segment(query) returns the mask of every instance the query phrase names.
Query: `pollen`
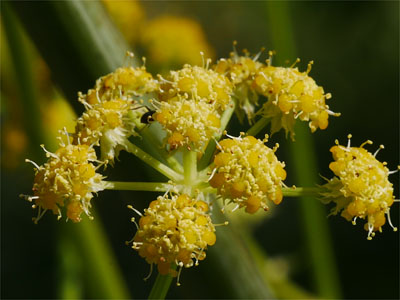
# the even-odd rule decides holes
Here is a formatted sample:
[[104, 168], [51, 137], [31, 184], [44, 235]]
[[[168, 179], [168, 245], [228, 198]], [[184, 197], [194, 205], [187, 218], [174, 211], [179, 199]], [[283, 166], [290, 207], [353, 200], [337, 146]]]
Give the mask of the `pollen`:
[[212, 246], [216, 241], [215, 229], [209, 214], [207, 214], [208, 207], [207, 203], [193, 198], [186, 194], [180, 194], [182, 195], [160, 196], [150, 204], [149, 208], [145, 209], [144, 215], [139, 219], [139, 227], [133, 242], [132, 248], [138, 251], [140, 256], [146, 259], [149, 264], [156, 264], [161, 274], [175, 274], [171, 266], [175, 265], [187, 268], [191, 267], [200, 260], [204, 259], [207, 246]]
[[278, 204], [282, 201], [282, 191], [283, 181], [286, 177], [286, 173], [284, 169], [285, 164], [277, 159], [275, 152], [277, 148], [271, 149], [264, 144], [268, 139], [261, 141], [252, 136], [243, 137], [226, 139], [219, 142], [218, 147], [220, 151], [214, 158], [214, 162], [216, 169], [214, 174], [210, 181], [210, 185], [217, 189], [219, 196], [237, 204], [241, 207], [245, 207], [246, 212], [250, 213], [254, 213], [261, 209], [268, 210], [268, 200]]
[[47, 152], [48, 160], [44, 165], [35, 167], [35, 176], [33, 188], [33, 196], [25, 196], [28, 200], [33, 201], [38, 209], [38, 214], [34, 221], [37, 222], [48, 209], [61, 217], [61, 211], [62, 207], [66, 207], [66, 217], [74, 222], [79, 222], [81, 219], [81, 214], [84, 213], [90, 217], [89, 210], [91, 206], [90, 202], [93, 197], [93, 193], [103, 190], [105, 186], [102, 175], [96, 173], [93, 162], [97, 161], [95, 150], [87, 145], [67, 145], [63, 145], [54, 153]]
[[332, 214], [336, 214], [340, 212], [343, 217], [355, 223], [358, 218], [366, 220], [365, 228], [368, 232], [368, 239], [372, 238], [375, 231], [382, 231], [382, 227], [386, 221], [385, 214], [390, 222], [390, 208], [394, 201], [393, 190], [393, 185], [389, 181], [388, 177], [390, 173], [385, 164], [377, 160], [374, 155], [362, 147], [366, 144], [372, 144], [372, 142], [368, 141], [359, 147], [350, 147], [350, 139], [347, 146], [343, 146], [338, 143], [330, 149], [332, 153], [334, 161], [328, 166], [336, 176], [331, 179], [323, 186], [328, 192], [322, 194], [324, 197], [323, 202], [333, 202], [337, 205], [332, 209]]
[[331, 96], [325, 93], [322, 87], [317, 85], [315, 81], [308, 75], [311, 68], [312, 63], [311, 61], [306, 72], [300, 72], [297, 67], [277, 67], [269, 65], [259, 69], [258, 70], [252, 85], [255, 90], [260, 94], [268, 98], [268, 100], [263, 106], [260, 112], [264, 117], [272, 119], [272, 133], [277, 132], [283, 127], [288, 135], [289, 132], [294, 138], [294, 123], [297, 118], [303, 121], [307, 121], [312, 132], [314, 132], [318, 129], [323, 130], [327, 128], [329, 115], [338, 116], [341, 114], [331, 112], [326, 102]]

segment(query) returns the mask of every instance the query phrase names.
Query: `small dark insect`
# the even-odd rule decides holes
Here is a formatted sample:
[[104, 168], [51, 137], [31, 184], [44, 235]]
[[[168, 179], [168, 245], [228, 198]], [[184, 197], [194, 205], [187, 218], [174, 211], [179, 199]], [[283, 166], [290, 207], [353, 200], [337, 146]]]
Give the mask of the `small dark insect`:
[[154, 121], [153, 115], [156, 111], [155, 110], [151, 110], [147, 107], [145, 107], [149, 110], [147, 112], [142, 115], [140, 120], [141, 122], [141, 123], [145, 124], [149, 124]]

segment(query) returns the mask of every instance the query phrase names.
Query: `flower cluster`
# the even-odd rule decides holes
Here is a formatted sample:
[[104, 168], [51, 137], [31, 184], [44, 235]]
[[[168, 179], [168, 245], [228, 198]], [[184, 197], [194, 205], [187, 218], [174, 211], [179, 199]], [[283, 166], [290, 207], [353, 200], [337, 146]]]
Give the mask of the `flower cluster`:
[[216, 241], [215, 229], [208, 212], [209, 208], [207, 203], [201, 200], [197, 200], [186, 194], [166, 196], [159, 196], [156, 200], [152, 201], [139, 221], [139, 228], [133, 240], [133, 248], [137, 250], [140, 256], [144, 257], [149, 264], [156, 264], [160, 274], [175, 274], [174, 269], [171, 265], [188, 268], [202, 260], [206, 257], [205, 251], [208, 246], [212, 246]]
[[275, 154], [278, 145], [271, 149], [264, 145], [267, 139], [262, 141], [251, 136], [237, 138], [225, 139], [219, 142], [219, 148], [220, 152], [214, 157], [215, 173], [210, 181], [210, 185], [218, 189], [218, 195], [235, 203], [240, 207], [245, 207], [247, 213], [254, 213], [260, 208], [268, 210], [267, 199], [277, 204], [281, 203], [283, 195], [281, 188], [283, 184], [282, 182], [286, 177], [286, 172], [284, 169], [284, 163], [279, 162]]
[[[353, 220], [354, 225], [357, 218], [366, 219], [365, 229], [368, 231], [368, 238], [370, 239], [375, 231], [382, 231], [381, 227], [385, 224], [386, 220], [385, 215], [387, 215], [390, 224], [390, 208], [394, 201], [393, 190], [393, 185], [389, 182], [388, 177], [390, 173], [385, 163], [378, 161], [375, 157], [378, 151], [373, 155], [362, 147], [366, 144], [373, 144], [370, 140], [358, 147], [350, 147], [350, 141], [346, 147], [339, 145], [337, 140], [335, 145], [330, 150], [332, 153], [334, 160], [329, 166], [336, 176], [331, 179], [323, 186], [327, 191], [323, 193], [325, 202], [334, 202], [336, 206], [331, 213], [336, 214], [341, 212], [341, 215], [349, 221]], [[384, 147], [382, 145], [378, 150]]]
[[224, 110], [229, 104], [231, 97], [232, 87], [229, 81], [226, 77], [206, 68], [195, 66], [185, 65], [184, 68], [178, 71], [171, 71], [170, 73], [161, 85], [159, 96], [160, 103], [154, 118], [164, 127], [167, 133], [167, 143], [172, 151], [173, 150], [183, 146], [197, 151], [201, 151], [212, 137], [219, 132], [221, 115]]
[[86, 106], [86, 112], [78, 119], [76, 128], [75, 139], [76, 144], [101, 145], [101, 159], [113, 162], [114, 158], [118, 156], [119, 151], [123, 149], [127, 150], [127, 139], [132, 135], [136, 135], [135, 128], [138, 120], [146, 111], [145, 107], [137, 101], [137, 98], [155, 91], [158, 87], [157, 81], [153, 79], [151, 74], [147, 72], [144, 67], [136, 68], [127, 67], [118, 69], [114, 72], [102, 77], [97, 81], [94, 89], [89, 90], [87, 94], [80, 94], [80, 101]]
[[[221, 199], [236, 204], [236, 208], [244, 208], [247, 213], [254, 214], [261, 208], [266, 211], [270, 201], [277, 205], [291, 192], [283, 182], [286, 178], [285, 163], [278, 160], [276, 153], [279, 146], [267, 147], [268, 135], [261, 141], [249, 133], [232, 138], [224, 130], [235, 106], [239, 117], [246, 115], [250, 122], [256, 116], [255, 109], [259, 96], [268, 98], [258, 113], [272, 121], [271, 133], [283, 128], [293, 136], [293, 126], [296, 118], [309, 122], [311, 131], [328, 127], [328, 115], [333, 114], [325, 102], [330, 96], [308, 76], [311, 66], [304, 73], [293, 67], [271, 67], [269, 58], [266, 65], [257, 61], [258, 57], [240, 56], [235, 52], [229, 59], [221, 60], [211, 69], [207, 65], [199, 66], [186, 65], [181, 69], [155, 78], [143, 67], [123, 67], [97, 80], [95, 87], [85, 94], [79, 93], [79, 101], [85, 105], [85, 111], [78, 119], [73, 133], [65, 132], [68, 144], [62, 144], [55, 153], [47, 152], [48, 162], [41, 166], [35, 165], [34, 196], [24, 196], [39, 208], [36, 223], [48, 209], [61, 217], [61, 209], [65, 206], [67, 218], [79, 223], [82, 212], [88, 215], [93, 193], [106, 189], [147, 190], [166, 193], [152, 202], [143, 214], [131, 207], [141, 217], [137, 225], [137, 231], [130, 244], [150, 265], [156, 265], [160, 274], [180, 275], [174, 270], [191, 267], [206, 258], [205, 250], [216, 242], [215, 226], [210, 217], [210, 199]], [[314, 193], [323, 195], [323, 202], [335, 202], [334, 214], [339, 213], [348, 220], [365, 219], [369, 238], [385, 224], [387, 217], [390, 224], [389, 210], [394, 201], [392, 184], [388, 181], [389, 169], [362, 147], [345, 147], [338, 144], [331, 148], [334, 159], [329, 168], [337, 175]], [[102, 165], [114, 161], [121, 150], [126, 150], [169, 178], [170, 182], [105, 182], [103, 176], [95, 171]], [[164, 130], [164, 146], [153, 149], [163, 160], [153, 157], [128, 139], [141, 133], [141, 129], [154, 121]], [[101, 161], [97, 160], [95, 147], [100, 147]], [[218, 142], [223, 131], [229, 137]], [[292, 188], [300, 196], [303, 189]], [[150, 146], [159, 146], [150, 138]], [[177, 149], [182, 156], [173, 157]], [[249, 131], [257, 127], [258, 121]], [[212, 138], [217, 143], [209, 143]], [[207, 162], [201, 167], [203, 159]]]
[[36, 203], [33, 207], [38, 207], [38, 216], [34, 218], [35, 224], [48, 209], [61, 218], [61, 208], [65, 206], [67, 218], [75, 222], [80, 222], [82, 211], [90, 217], [89, 209], [91, 206], [90, 202], [93, 196], [93, 194], [104, 189], [107, 184], [102, 180], [104, 177], [96, 172], [96, 167], [92, 164], [97, 161], [95, 152], [92, 147], [85, 145], [63, 145], [54, 153], [46, 151], [49, 160], [42, 166], [35, 165], [35, 176], [33, 188], [34, 195], [25, 198]]
[[234, 86], [234, 96], [238, 104], [238, 108], [236, 112], [239, 118], [242, 120], [245, 113], [250, 122], [254, 117], [255, 107], [258, 103], [258, 95], [252, 86], [256, 75], [259, 69], [263, 67], [262, 63], [257, 61], [258, 55], [254, 58], [251, 58], [249, 52], [245, 51], [245, 56], [239, 56], [235, 49], [229, 59], [220, 59], [214, 67], [215, 71], [221, 74], [225, 74], [227, 76]]
[[301, 72], [294, 65], [290, 67], [276, 67], [271, 65], [273, 52], [269, 52], [270, 57], [265, 64], [257, 61], [259, 54], [252, 59], [247, 51], [245, 51], [245, 56], [239, 56], [235, 50], [231, 55], [231, 59], [221, 59], [215, 66], [216, 71], [227, 76], [235, 86], [234, 93], [238, 101], [239, 110], [237, 111], [239, 117], [245, 112], [251, 124], [254, 114], [255, 108], [258, 104], [258, 98], [260, 94], [268, 99], [257, 113], [262, 115], [263, 118], [271, 119], [271, 133], [273, 134], [283, 128], [286, 132], [291, 134], [292, 138], [294, 137], [294, 123], [297, 118], [303, 121], [309, 121], [309, 126], [312, 132], [318, 129], [326, 129], [328, 125], [328, 119], [329, 115], [339, 116], [340, 114], [331, 111], [325, 101], [331, 97], [329, 93], [325, 94], [323, 88], [317, 85], [315, 81], [308, 75], [311, 70], [312, 61], [310, 62], [306, 72]]
[[272, 119], [271, 133], [279, 131], [283, 127], [287, 133], [294, 134], [294, 121], [298, 118], [303, 121], [309, 121], [309, 126], [312, 132], [316, 131], [318, 128], [323, 130], [327, 128], [329, 115], [339, 115], [330, 111], [328, 106], [324, 101], [330, 98], [331, 94], [325, 94], [323, 88], [317, 85], [316, 83], [308, 74], [311, 69], [311, 62], [306, 72], [301, 72], [296, 68], [288, 68], [267, 66], [259, 70], [254, 82], [254, 87], [259, 93], [268, 98], [262, 109], [262, 113], [264, 117]]

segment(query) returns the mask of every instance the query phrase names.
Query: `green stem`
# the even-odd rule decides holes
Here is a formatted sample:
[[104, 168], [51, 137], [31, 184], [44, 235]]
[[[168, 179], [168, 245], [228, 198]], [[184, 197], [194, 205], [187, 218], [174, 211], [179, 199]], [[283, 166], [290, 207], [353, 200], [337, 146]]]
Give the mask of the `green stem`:
[[[304, 230], [310, 256], [313, 277], [319, 296], [325, 298], [340, 298], [340, 287], [330, 234], [327, 222], [325, 208], [316, 201], [310, 201], [308, 197], [304, 197], [299, 200], [301, 216], [302, 215]], [[291, 22], [290, 9], [287, 1], [273, 2], [265, 1], [268, 24], [270, 31], [272, 44], [283, 59], [293, 59], [296, 55], [295, 43], [293, 28]], [[291, 155], [296, 180], [300, 185], [307, 186], [315, 184], [318, 180], [315, 150], [307, 124], [296, 124], [296, 137], [297, 139], [295, 143], [288, 143], [288, 147]]]
[[170, 286], [172, 282], [173, 277], [169, 275], [162, 275], [158, 274], [158, 275], [150, 293], [148, 299], [165, 299], [166, 296], [168, 292]]
[[184, 180], [185, 184], [192, 187], [197, 178], [197, 152], [188, 150], [185, 149], [183, 153], [183, 158], [184, 176]]
[[163, 192], [165, 192], [169, 190], [174, 186], [170, 184], [166, 183], [158, 182], [124, 182], [110, 181], [106, 181], [107, 185], [106, 189], [113, 190], [121, 190], [142, 191]]
[[298, 187], [292, 188], [288, 187], [290, 188], [282, 188], [283, 196], [288, 197], [303, 197], [308, 196], [313, 197], [311, 196], [318, 197], [320, 192], [320, 188], [316, 187]]
[[216, 146], [216, 140], [219, 141], [222, 135], [230, 120], [235, 109], [236, 102], [232, 101], [228, 106], [224, 112], [221, 118], [221, 123], [220, 130], [218, 134], [214, 136], [215, 140], [213, 139], [211, 139], [202, 157], [199, 162], [199, 170], [202, 170], [207, 167], [210, 162]]
[[271, 120], [271, 119], [263, 117], [257, 121], [247, 132], [248, 135], [255, 136], [263, 129], [268, 125]]
[[135, 124], [138, 131], [143, 138], [146, 142], [146, 144], [150, 146], [152, 150], [165, 160], [172, 169], [178, 173], [183, 174], [183, 167], [179, 162], [174, 156], [169, 154], [162, 145], [159, 138], [154, 131], [152, 127], [147, 125], [140, 122], [135, 114], [131, 119]]
[[182, 176], [150, 155], [135, 145], [129, 142], [127, 151], [133, 154], [140, 159], [155, 169], [168, 178], [174, 181], [178, 182], [182, 180]]

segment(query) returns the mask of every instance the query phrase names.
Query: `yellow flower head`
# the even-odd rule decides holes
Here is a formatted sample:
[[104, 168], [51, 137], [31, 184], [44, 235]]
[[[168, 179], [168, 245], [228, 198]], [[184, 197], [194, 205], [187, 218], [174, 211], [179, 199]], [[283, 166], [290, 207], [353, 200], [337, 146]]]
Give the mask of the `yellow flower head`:
[[160, 273], [164, 275], [170, 273], [174, 275], [175, 271], [171, 270], [171, 264], [175, 264], [179, 266], [188, 268], [202, 260], [206, 257], [205, 251], [208, 246], [212, 246], [216, 241], [215, 229], [208, 212], [208, 205], [203, 201], [194, 199], [184, 193], [180, 195], [164, 196], [159, 196], [156, 200], [151, 202], [149, 208], [145, 209], [145, 214], [139, 219], [139, 227], [133, 241], [133, 248], [137, 250], [142, 257], [150, 264], [156, 264]]
[[161, 16], [150, 21], [143, 27], [141, 43], [146, 49], [152, 63], [164, 68], [173, 66], [180, 67], [187, 63], [194, 65], [202, 65], [201, 51], [207, 57], [213, 57], [214, 52], [212, 48], [209, 44], [201, 27], [197, 22], [191, 19], [187, 18], [172, 16]]
[[340, 115], [329, 110], [329, 106], [324, 102], [331, 97], [331, 94], [325, 94], [323, 88], [317, 85], [315, 81], [308, 75], [311, 69], [312, 62], [310, 62], [306, 72], [300, 72], [297, 67], [276, 67], [269, 65], [258, 70], [257, 74], [253, 83], [254, 88], [261, 94], [269, 99], [264, 105], [262, 111], [263, 116], [267, 118], [271, 118], [271, 133], [279, 131], [283, 127], [287, 133], [291, 132], [292, 139], [294, 135], [294, 123], [297, 118], [303, 121], [309, 121], [309, 126], [312, 132], [315, 132], [318, 128], [322, 130], [327, 128], [329, 115], [339, 116]]
[[185, 96], [186, 94], [188, 99], [198, 102], [202, 101], [208, 103], [221, 112], [225, 109], [231, 99], [232, 89], [232, 85], [227, 77], [212, 70], [207, 68], [196, 66], [185, 65], [184, 68], [177, 71], [171, 71], [164, 82], [161, 86], [160, 98], [165, 101], [178, 95]]
[[136, 134], [135, 129], [135, 121], [140, 117], [139, 113], [143, 113], [144, 107], [133, 100], [123, 100], [118, 98], [108, 101], [100, 102], [96, 104], [90, 105], [77, 122], [74, 144], [101, 145], [101, 155], [103, 160], [108, 160], [113, 162], [114, 157], [118, 157], [119, 151], [126, 148], [130, 136]]
[[[250, 57], [250, 53], [246, 51], [244, 56], [239, 56], [234, 47], [234, 52], [231, 53], [231, 58], [227, 59], [220, 59], [214, 67], [215, 71], [228, 77], [234, 86], [234, 94], [235, 98], [238, 102], [238, 108], [236, 111], [241, 120], [243, 117], [243, 111], [247, 116], [250, 122], [254, 116], [254, 111], [257, 104], [258, 96], [252, 85], [257, 71], [265, 65], [257, 61], [260, 53], [253, 58]], [[234, 41], [234, 46], [237, 44]]]
[[357, 218], [366, 219], [365, 229], [368, 231], [368, 239], [371, 239], [375, 231], [382, 231], [381, 227], [386, 223], [385, 213], [387, 215], [390, 225], [396, 230], [391, 224], [389, 212], [390, 208], [394, 201], [393, 190], [393, 185], [389, 182], [388, 177], [390, 173], [385, 163], [381, 163], [375, 157], [381, 146], [375, 154], [372, 154], [362, 147], [366, 144], [373, 144], [370, 140], [358, 147], [350, 147], [350, 139], [347, 146], [340, 146], [337, 140], [335, 145], [330, 150], [333, 155], [334, 160], [329, 166], [336, 176], [323, 186], [328, 191], [322, 194], [325, 202], [334, 202], [337, 206], [331, 211], [334, 215], [341, 211], [341, 215], [349, 221], [353, 220], [354, 225]]
[[105, 182], [102, 181], [103, 176], [97, 173], [93, 162], [97, 161], [94, 149], [86, 145], [62, 145], [55, 153], [51, 153], [45, 150], [49, 160], [42, 167], [35, 164], [35, 176], [33, 188], [34, 196], [24, 196], [30, 201], [34, 201], [34, 207], [38, 207], [38, 215], [34, 220], [35, 224], [48, 209], [61, 218], [61, 207], [66, 207], [66, 217], [74, 222], [80, 222], [82, 212], [85, 212], [91, 218], [89, 210], [91, 206], [90, 201], [95, 193], [105, 188]]
[[201, 67], [193, 67], [186, 65], [182, 70], [171, 72], [169, 76], [161, 86], [159, 97], [161, 101], [154, 117], [167, 131], [167, 142], [171, 150], [181, 147], [188, 147], [192, 149], [201, 151], [205, 147], [212, 136], [219, 132], [221, 114], [228, 104], [230, 100], [230, 95], [232, 91], [230, 82], [226, 77], [215, 72]]
[[272, 149], [264, 145], [267, 140], [262, 141], [250, 136], [237, 138], [225, 139], [219, 142], [219, 152], [214, 159], [216, 170], [210, 181], [211, 186], [218, 189], [218, 194], [223, 198], [235, 203], [240, 207], [245, 207], [247, 213], [255, 213], [259, 208], [268, 209], [267, 200], [273, 201], [276, 205], [282, 201], [282, 189], [283, 181], [286, 177], [286, 172], [284, 169], [284, 163], [279, 162], [275, 154], [278, 145]]
[[115, 71], [98, 79], [95, 88], [88, 91], [87, 95], [80, 94], [80, 98], [82, 102], [85, 102], [91, 105], [103, 101], [107, 101], [111, 99], [124, 97], [131, 98], [139, 97], [158, 90], [158, 85], [157, 81], [153, 79], [152, 75], [145, 70], [147, 69], [144, 66], [140, 67], [124, 67], [116, 69]]
[[102, 77], [97, 81], [94, 89], [89, 90], [87, 94], [79, 94], [79, 100], [86, 106], [86, 112], [79, 118], [77, 123], [74, 144], [101, 145], [101, 157], [112, 162], [122, 149], [126, 149], [129, 137], [136, 134], [134, 130], [138, 121], [146, 111], [144, 107], [138, 103], [137, 99], [142, 96], [158, 89], [158, 83], [153, 79], [151, 74], [147, 73], [144, 67], [136, 68], [127, 67], [123, 68], [119, 68], [114, 72]]

